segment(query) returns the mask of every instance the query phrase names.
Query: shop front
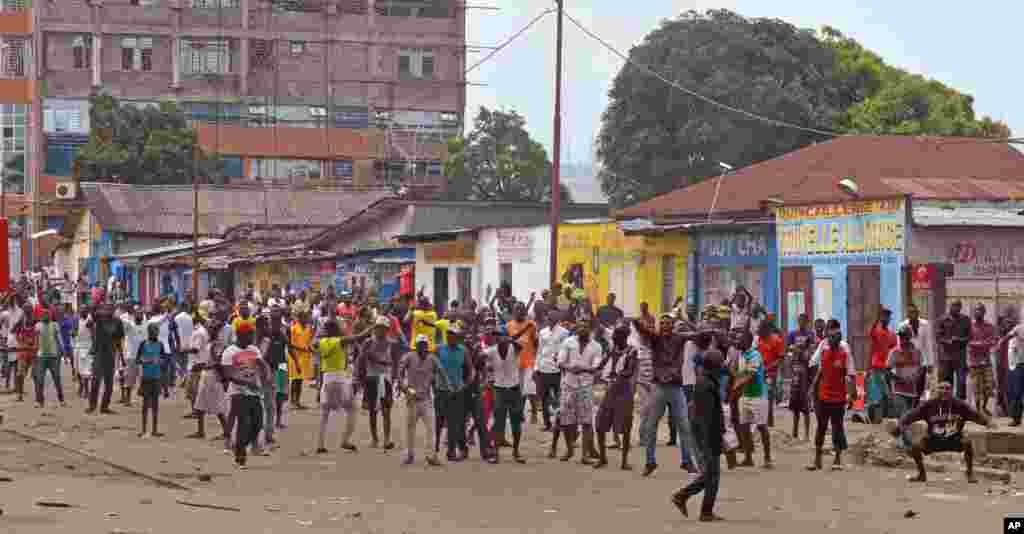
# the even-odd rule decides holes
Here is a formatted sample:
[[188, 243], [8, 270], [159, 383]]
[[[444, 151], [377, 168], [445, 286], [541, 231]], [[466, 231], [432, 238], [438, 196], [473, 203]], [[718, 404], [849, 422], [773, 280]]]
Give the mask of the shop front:
[[325, 279], [320, 283], [325, 289], [328, 284], [335, 284], [340, 291], [365, 295], [374, 294], [380, 303], [387, 301], [400, 292], [401, 278], [403, 267], [410, 268], [416, 263], [416, 252], [413, 247], [369, 251], [340, 257], [332, 265], [329, 273], [325, 271]]
[[697, 283], [695, 289], [697, 304], [701, 307], [711, 304], [718, 304], [730, 300], [738, 288], [742, 286], [753, 296], [755, 302], [770, 312], [778, 312], [778, 274], [777, 251], [771, 225], [751, 225], [749, 231], [711, 232], [698, 234], [698, 244], [695, 256]]
[[994, 322], [999, 314], [1010, 309], [1018, 312], [1024, 304], [1024, 233], [1021, 228], [955, 228], [915, 227], [908, 260], [912, 263], [913, 301], [921, 310], [923, 316], [936, 320], [947, 312], [949, 304], [956, 300], [963, 301], [965, 311], [978, 304], [985, 304], [988, 320]]
[[689, 236], [680, 232], [662, 233], [646, 235], [624, 233], [618, 224], [610, 222], [569, 222], [559, 225], [558, 262], [560, 273], [573, 272], [576, 285], [582, 285], [595, 307], [604, 304], [608, 294], [613, 293], [617, 296], [618, 305], [628, 317], [639, 317], [641, 303], [647, 303], [652, 313], [669, 312], [677, 299], [686, 292], [689, 248]]
[[480, 281], [480, 271], [478, 263], [478, 241], [474, 232], [460, 233], [457, 238], [441, 241], [421, 241], [416, 244], [415, 279], [415, 291], [424, 290], [424, 294], [433, 302], [438, 312], [443, 313], [450, 301], [457, 300], [461, 303], [474, 299], [481, 302], [483, 298]]
[[802, 312], [810, 312], [814, 318], [837, 319], [843, 327], [844, 336], [851, 346], [859, 369], [866, 368], [870, 347], [868, 331], [878, 316], [880, 304], [893, 311], [894, 323], [902, 319], [908, 287], [903, 268], [908, 233], [906, 205], [903, 199], [873, 201], [855, 201], [833, 204], [776, 208], [782, 309], [785, 320]]

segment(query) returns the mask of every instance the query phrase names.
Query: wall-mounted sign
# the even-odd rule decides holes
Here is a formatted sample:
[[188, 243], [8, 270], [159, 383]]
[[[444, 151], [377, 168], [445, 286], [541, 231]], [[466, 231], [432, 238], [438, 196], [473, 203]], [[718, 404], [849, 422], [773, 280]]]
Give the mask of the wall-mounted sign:
[[934, 265], [929, 264], [927, 265], [917, 265], [913, 267], [912, 274], [912, 281], [913, 289], [918, 290], [928, 290], [932, 289], [932, 285], [936, 275], [936, 270]]
[[499, 263], [532, 263], [533, 259], [533, 249], [534, 241], [533, 236], [529, 230], [523, 229], [498, 229], [497, 233], [498, 249], [497, 254]]
[[426, 263], [439, 264], [475, 263], [476, 259], [475, 249], [476, 245], [476, 241], [462, 240], [455, 240], [438, 243], [426, 243], [422, 245]]
[[776, 208], [776, 217], [781, 220], [814, 219], [828, 219], [859, 216], [871, 214], [886, 213], [903, 213], [903, 199], [890, 199], [888, 200], [860, 201], [854, 201], [835, 204], [827, 204], [808, 206], [800, 206]]
[[760, 261], [768, 262], [773, 261], [772, 246], [768, 235], [762, 234], [713, 234], [702, 236], [700, 240], [700, 256], [702, 262], [716, 262], [716, 260], [727, 260], [740, 263], [756, 263]]
[[[777, 225], [779, 253], [782, 263], [787, 265], [828, 263], [849, 264], [870, 264], [897, 263], [904, 252], [905, 242], [905, 216], [901, 208], [903, 201], [887, 201], [875, 203], [860, 203], [865, 205], [851, 211], [859, 211], [859, 214], [824, 218], [808, 218], [803, 215], [812, 211], [785, 211], [798, 208], [779, 209], [777, 213], [781, 216]], [[838, 208], [826, 206], [823, 213], [839, 213]], [[783, 218], [783, 214], [796, 218]], [[800, 208], [806, 210], [814, 208]]]

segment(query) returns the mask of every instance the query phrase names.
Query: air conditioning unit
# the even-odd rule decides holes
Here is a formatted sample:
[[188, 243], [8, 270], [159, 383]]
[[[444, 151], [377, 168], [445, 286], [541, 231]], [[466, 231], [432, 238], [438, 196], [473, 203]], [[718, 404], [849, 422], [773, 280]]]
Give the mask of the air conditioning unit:
[[322, 107], [311, 107], [310, 110], [311, 116], [316, 117], [326, 117], [327, 113], [326, 108]]
[[77, 187], [75, 183], [71, 182], [59, 182], [56, 187], [56, 198], [64, 200], [72, 200], [76, 198], [77, 194]]

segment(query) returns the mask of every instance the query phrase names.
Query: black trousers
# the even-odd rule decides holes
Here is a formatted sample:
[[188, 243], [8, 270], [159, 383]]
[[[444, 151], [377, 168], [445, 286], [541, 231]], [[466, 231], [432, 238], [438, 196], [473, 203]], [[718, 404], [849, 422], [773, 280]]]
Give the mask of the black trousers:
[[483, 413], [483, 408], [480, 389], [478, 385], [471, 385], [466, 388], [464, 397], [465, 407], [465, 414], [467, 422], [471, 418], [476, 429], [477, 437], [480, 453], [482, 458], [486, 458], [490, 446], [488, 428], [488, 421], [484, 420]]
[[248, 395], [233, 395], [231, 399], [231, 410], [237, 421], [237, 432], [234, 450], [237, 464], [245, 466], [247, 447], [256, 444], [259, 433], [262, 429], [263, 408], [260, 397]]
[[543, 414], [543, 420], [545, 427], [550, 427], [551, 423], [550, 419], [553, 412], [558, 408], [560, 400], [560, 389], [561, 373], [537, 373], [538, 379], [538, 394], [542, 400]]
[[839, 451], [846, 450], [848, 446], [845, 431], [844, 422], [846, 407], [846, 402], [828, 402], [818, 401], [815, 406], [815, 413], [817, 420], [815, 442], [816, 449], [821, 449], [824, 443], [825, 434], [830, 424], [832, 428], [832, 440], [834, 450]]
[[94, 359], [93, 366], [93, 386], [90, 391], [89, 408], [94, 410], [97, 406], [99, 391], [99, 384], [103, 383], [103, 395], [100, 407], [103, 411], [109, 408], [114, 386], [115, 368], [113, 357], [98, 356]]

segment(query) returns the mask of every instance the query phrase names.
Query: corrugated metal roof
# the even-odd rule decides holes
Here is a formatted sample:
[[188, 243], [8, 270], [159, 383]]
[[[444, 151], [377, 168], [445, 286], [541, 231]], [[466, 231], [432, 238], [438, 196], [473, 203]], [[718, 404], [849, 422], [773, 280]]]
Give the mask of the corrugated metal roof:
[[[123, 259], [136, 258], [191, 249], [193, 245], [193, 241], [189, 241], [176, 244], [137, 251], [131, 253], [118, 255], [117, 257]], [[202, 239], [198, 241], [200, 247], [219, 244], [224, 241], [220, 239]]]
[[[432, 235], [451, 232], [462, 232], [475, 229], [505, 227], [526, 227], [546, 225], [550, 222], [550, 205], [542, 203], [475, 203], [463, 202], [443, 203], [439, 202], [433, 204], [415, 205], [411, 227], [419, 235]], [[562, 221], [583, 218], [608, 217], [608, 206], [603, 204], [570, 204], [561, 206], [560, 213]]]
[[759, 209], [759, 202], [774, 196], [780, 197], [789, 205], [845, 201], [848, 197], [836, 187], [839, 180], [851, 176], [858, 184], [863, 199], [897, 198], [908, 194], [915, 198], [1013, 198], [1013, 192], [1024, 190], [1024, 154], [1006, 144], [982, 140], [903, 136], [865, 136], [842, 136], [827, 142], [812, 145], [735, 171], [723, 177], [714, 177], [693, 185], [664, 194], [620, 211], [619, 218], [659, 216], [667, 212], [706, 214], [714, 201], [716, 212]]
[[930, 227], [954, 227], [958, 226], [975, 227], [1024, 227], [1024, 202], [1015, 201], [1001, 202], [980, 202], [966, 203], [962, 202], [920, 201], [912, 204], [912, 218], [915, 225]]

